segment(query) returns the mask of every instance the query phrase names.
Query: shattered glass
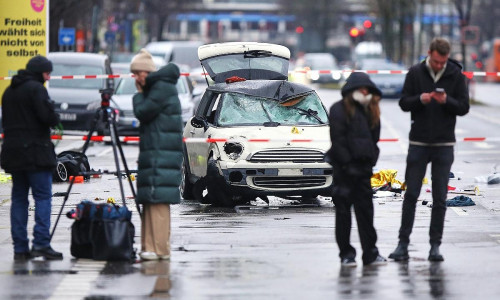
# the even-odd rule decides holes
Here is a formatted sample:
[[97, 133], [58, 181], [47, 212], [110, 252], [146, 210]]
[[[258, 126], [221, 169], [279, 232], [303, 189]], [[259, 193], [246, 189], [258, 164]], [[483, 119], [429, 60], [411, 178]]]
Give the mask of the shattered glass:
[[312, 125], [327, 124], [328, 120], [327, 113], [316, 93], [311, 93], [297, 97], [281, 103], [276, 100], [235, 93], [228, 93], [224, 95], [220, 109], [218, 121], [219, 126], [252, 125], [262, 125], [267, 122], [276, 122], [280, 125]]

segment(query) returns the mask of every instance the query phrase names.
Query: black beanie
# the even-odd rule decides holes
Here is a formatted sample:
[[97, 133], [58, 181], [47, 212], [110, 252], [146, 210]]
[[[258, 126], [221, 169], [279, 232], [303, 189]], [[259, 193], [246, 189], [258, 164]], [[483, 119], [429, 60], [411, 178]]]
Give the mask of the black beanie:
[[26, 69], [31, 72], [40, 74], [46, 72], [52, 72], [53, 69], [51, 61], [44, 57], [45, 56], [37, 55], [29, 60], [26, 66]]
[[371, 80], [367, 74], [362, 72], [353, 72], [348, 78], [344, 86], [342, 87], [341, 92], [342, 96], [344, 97], [350, 92], [362, 87], [367, 87], [370, 93], [382, 96], [382, 93]]

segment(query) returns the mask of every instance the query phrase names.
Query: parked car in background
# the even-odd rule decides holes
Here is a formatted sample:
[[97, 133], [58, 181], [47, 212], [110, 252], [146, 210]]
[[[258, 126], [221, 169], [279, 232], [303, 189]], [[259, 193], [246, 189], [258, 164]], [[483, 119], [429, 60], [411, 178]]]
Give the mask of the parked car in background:
[[[381, 71], [382, 72], [370, 73], [368, 74], [372, 80], [382, 92], [384, 98], [400, 98], [402, 95], [402, 91], [406, 75], [405, 71], [408, 70], [403, 66], [398, 64], [387, 62], [380, 62], [371, 64], [366, 63], [363, 65], [363, 70]], [[385, 71], [398, 71], [398, 73], [390, 73]]]
[[[145, 47], [153, 56], [158, 56], [162, 58], [167, 62], [173, 62], [177, 64], [181, 67], [181, 71], [185, 72], [189, 72], [190, 69], [195, 68], [200, 66], [200, 63], [198, 59], [197, 53], [199, 45], [200, 46], [204, 44], [200, 41], [160, 41], [156, 42], [152, 42], [148, 43]], [[187, 69], [180, 66], [185, 65]]]
[[307, 53], [301, 58], [296, 61], [296, 68], [305, 69], [307, 72], [307, 79], [312, 83], [338, 83], [342, 81], [343, 77], [342, 73], [339, 69], [339, 67], [335, 58], [331, 53]]
[[[185, 146], [181, 192], [184, 199], [199, 199], [206, 203], [222, 206], [233, 206], [259, 197], [276, 196], [298, 196], [300, 200], [321, 195], [329, 196], [333, 179], [331, 166], [322, 159], [330, 147], [327, 111], [315, 91], [308, 86], [289, 82], [287, 78], [290, 53], [287, 47], [279, 45], [249, 42], [245, 43], [225, 43], [200, 46], [198, 53], [200, 61], [211, 78], [215, 83], [207, 87], [196, 113], [186, 125], [183, 136], [187, 139], [194, 138], [201, 141], [211, 138], [214, 142], [186, 142]], [[312, 140], [300, 143], [301, 139]], [[205, 188], [208, 193], [203, 197]]]
[[[110, 102], [110, 107], [114, 109], [118, 116], [116, 122], [118, 132], [120, 136], [137, 136], [139, 132], [139, 122], [135, 116], [133, 110], [133, 104], [132, 99], [137, 90], [135, 84], [135, 79], [131, 77], [132, 78], [124, 78], [119, 81]], [[193, 88], [190, 84], [189, 76], [181, 76], [176, 85], [182, 109], [182, 118], [185, 124], [193, 115], [197, 96], [192, 94]], [[101, 103], [100, 101], [96, 101], [89, 106], [90, 111], [95, 111], [100, 107]], [[109, 131], [100, 124], [98, 134], [103, 135], [109, 135]]]
[[[93, 119], [96, 113], [88, 109], [89, 104], [97, 100], [100, 101], [101, 97], [100, 90], [114, 87], [114, 79], [110, 78], [97, 78], [95, 79], [54, 79], [49, 81], [48, 86], [48, 92], [50, 97], [55, 103], [55, 110], [59, 114], [64, 130], [89, 130]], [[108, 56], [103, 54], [67, 52], [50, 52], [47, 57], [53, 62], [53, 69], [52, 76], [73, 75], [107, 75], [112, 74], [110, 63]]]

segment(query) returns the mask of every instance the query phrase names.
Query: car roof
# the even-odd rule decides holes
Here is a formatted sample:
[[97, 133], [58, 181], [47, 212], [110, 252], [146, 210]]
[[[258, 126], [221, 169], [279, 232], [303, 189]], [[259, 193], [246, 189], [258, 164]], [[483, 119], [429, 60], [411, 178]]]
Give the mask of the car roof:
[[212, 85], [206, 88], [208, 90], [223, 93], [238, 93], [253, 96], [277, 100], [283, 102], [296, 97], [314, 92], [314, 90], [308, 86], [283, 80], [247, 80], [233, 83], [221, 83]]
[[78, 52], [50, 52], [47, 56], [52, 62], [56, 62], [68, 64], [80, 64], [101, 66], [105, 64], [109, 60], [107, 55], [103, 54], [92, 53]]
[[247, 51], [256, 50], [263, 50], [272, 52], [273, 55], [282, 57], [286, 59], [290, 59], [290, 52], [288, 48], [284, 46], [275, 44], [252, 42], [229, 42], [227, 43], [219, 43], [203, 45], [198, 48], [198, 57], [201, 61], [207, 58], [223, 55], [234, 54], [242, 54]]

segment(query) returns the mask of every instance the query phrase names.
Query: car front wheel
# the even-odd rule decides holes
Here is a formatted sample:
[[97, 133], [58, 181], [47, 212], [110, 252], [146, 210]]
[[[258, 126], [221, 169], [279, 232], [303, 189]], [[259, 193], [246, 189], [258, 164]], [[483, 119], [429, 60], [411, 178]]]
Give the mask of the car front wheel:
[[194, 197], [193, 190], [194, 186], [189, 180], [189, 176], [186, 165], [185, 166], [186, 162], [184, 161], [182, 165], [182, 170], [181, 168], [182, 173], [182, 177], [181, 181], [180, 188], [181, 195], [183, 199], [194, 199]]
[[235, 205], [232, 195], [228, 190], [227, 192], [226, 184], [223, 177], [219, 174], [217, 166], [215, 160], [211, 157], [208, 162], [207, 171], [207, 194], [204, 200], [214, 206], [231, 207]]

